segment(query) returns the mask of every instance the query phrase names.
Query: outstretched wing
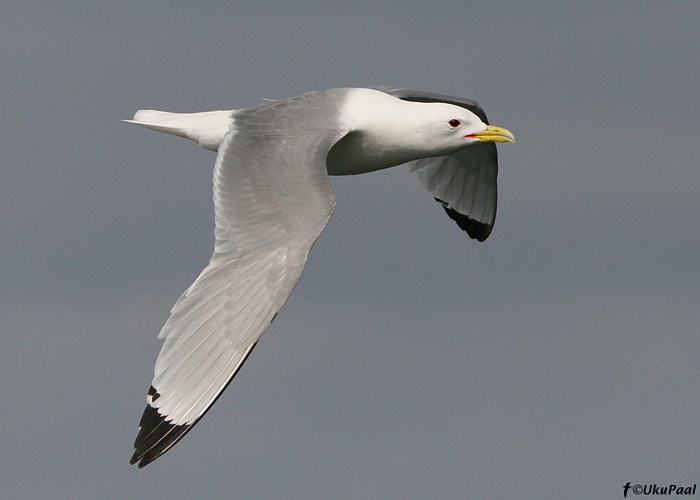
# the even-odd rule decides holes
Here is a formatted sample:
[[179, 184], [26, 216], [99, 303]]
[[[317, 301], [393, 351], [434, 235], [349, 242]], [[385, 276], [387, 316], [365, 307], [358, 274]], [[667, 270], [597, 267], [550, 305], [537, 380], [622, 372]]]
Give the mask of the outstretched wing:
[[[497, 203], [497, 183], [498, 163], [495, 143], [489, 142], [477, 144], [447, 156], [426, 158], [409, 163], [410, 170], [416, 171], [422, 184], [444, 208], [448, 215], [471, 237], [483, 242], [490, 234], [495, 220]], [[467, 109], [475, 114], [485, 123], [489, 123], [483, 110], [476, 102], [461, 98], [405, 89], [399, 89], [386, 87], [375, 88], [403, 100], [418, 102], [442, 102], [459, 106]]]
[[165, 341], [157, 360], [131, 463], [143, 467], [168, 450], [196, 424], [216, 400], [243, 364], [288, 297], [299, 278], [311, 247], [325, 226], [335, 207], [335, 199], [328, 180], [325, 161], [329, 149], [342, 134], [331, 126], [324, 131], [296, 133], [293, 121], [286, 119], [285, 111], [294, 106], [297, 118], [304, 113], [321, 113], [325, 106], [314, 106], [314, 96], [302, 97], [237, 112], [231, 128], [220, 147], [214, 170], [215, 248], [209, 264], [173, 307], [170, 316], [159, 335]]

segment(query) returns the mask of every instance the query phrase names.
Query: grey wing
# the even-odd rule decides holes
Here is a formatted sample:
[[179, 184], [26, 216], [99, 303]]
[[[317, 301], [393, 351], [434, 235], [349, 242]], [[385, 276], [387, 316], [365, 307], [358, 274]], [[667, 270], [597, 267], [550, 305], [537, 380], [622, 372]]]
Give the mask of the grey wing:
[[[495, 143], [480, 143], [447, 156], [427, 158], [408, 163], [410, 169], [417, 172], [422, 184], [443, 207], [450, 218], [454, 220], [471, 237], [483, 242], [490, 234], [494, 224], [497, 206], [497, 184], [498, 162]], [[462, 98], [411, 90], [386, 87], [374, 87], [379, 90], [404, 100], [418, 102], [443, 102], [463, 107], [474, 113], [485, 123], [489, 123], [484, 111], [475, 101]]]
[[297, 134], [292, 131], [279, 131], [279, 123], [285, 122], [281, 103], [239, 113], [219, 150], [214, 171], [215, 249], [208, 265], [172, 308], [170, 316], [159, 335], [165, 341], [156, 363], [155, 372], [131, 462], [143, 467], [168, 450], [192, 428], [212, 405], [240, 368], [276, 315], [299, 279], [311, 247], [325, 226], [335, 207], [335, 199], [326, 173], [325, 158], [338, 133]]

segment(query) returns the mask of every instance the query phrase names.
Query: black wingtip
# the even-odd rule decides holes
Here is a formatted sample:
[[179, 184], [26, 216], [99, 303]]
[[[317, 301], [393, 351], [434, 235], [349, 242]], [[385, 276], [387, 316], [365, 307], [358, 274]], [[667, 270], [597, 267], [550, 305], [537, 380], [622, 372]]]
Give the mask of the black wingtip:
[[[135, 451], [130, 461], [130, 465], [138, 463], [138, 468], [142, 468], [157, 458], [164, 453], [185, 435], [192, 425], [176, 425], [166, 421], [165, 416], [161, 415], [158, 410], [150, 405], [146, 406], [139, 423], [139, 432], [134, 444]], [[161, 396], [152, 385], [147, 392], [150, 397], [152, 402], [156, 401]]]
[[138, 464], [138, 468], [143, 468], [163, 454], [180, 440], [190, 429], [193, 425], [176, 425], [165, 420], [165, 416], [161, 415], [156, 408], [147, 404], [141, 419], [139, 432], [134, 444], [135, 450], [130, 460], [130, 465]]
[[434, 200], [441, 204], [441, 205], [449, 217], [456, 222], [458, 226], [472, 238], [480, 242], [486, 241], [491, 232], [494, 224], [487, 224], [479, 222], [460, 213], [447, 205], [447, 203], [437, 198]]
[[[250, 346], [227, 382], [211, 403], [199, 417], [190, 423], [178, 425], [166, 420], [165, 416], [159, 413], [158, 409], [148, 404], [143, 413], [139, 425], [139, 432], [134, 443], [135, 450], [130, 460], [130, 466], [138, 463], [137, 467], [141, 469], [168, 451], [194, 427], [209, 410], [218, 399], [231, 382], [257, 345], [257, 342]], [[152, 385], [148, 392], [152, 402], [157, 400], [161, 395]]]
[[492, 228], [492, 225], [481, 223], [470, 218], [448, 207], [443, 207], [445, 211], [451, 219], [455, 221], [462, 230], [466, 231], [469, 236], [477, 241], [482, 242], [486, 240], [491, 232]]

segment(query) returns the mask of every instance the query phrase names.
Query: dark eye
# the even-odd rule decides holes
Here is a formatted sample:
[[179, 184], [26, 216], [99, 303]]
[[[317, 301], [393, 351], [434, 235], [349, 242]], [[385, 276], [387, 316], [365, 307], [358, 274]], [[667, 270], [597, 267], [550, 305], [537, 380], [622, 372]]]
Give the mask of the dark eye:
[[460, 126], [461, 125], [461, 121], [457, 119], [451, 119], [448, 123], [451, 127], [456, 128]]

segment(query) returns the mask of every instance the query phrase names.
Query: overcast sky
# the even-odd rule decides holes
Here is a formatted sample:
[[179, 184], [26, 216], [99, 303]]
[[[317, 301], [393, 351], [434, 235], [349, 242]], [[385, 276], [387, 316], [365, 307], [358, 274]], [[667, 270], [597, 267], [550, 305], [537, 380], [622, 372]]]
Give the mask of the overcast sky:
[[[621, 498], [624, 483], [700, 484], [700, 29], [700, 2], [377, 2], [257, 2], [241, 7], [232, 2], [22, 2], [0, 6], [0, 268], [3, 290], [0, 300], [0, 488], [5, 499], [148, 498], [325, 499]], [[239, 375], [202, 422], [176, 447], [143, 470], [127, 466], [160, 343], [155, 338], [173, 303], [209, 260], [213, 241], [211, 174], [215, 155], [186, 141], [119, 122], [141, 108], [187, 111], [239, 108], [320, 88], [387, 84], [465, 97], [481, 102], [492, 123], [511, 129], [518, 142], [500, 145], [499, 209], [493, 234], [482, 245], [466, 237], [405, 168], [333, 180], [338, 209], [312, 251], [300, 284]]]

